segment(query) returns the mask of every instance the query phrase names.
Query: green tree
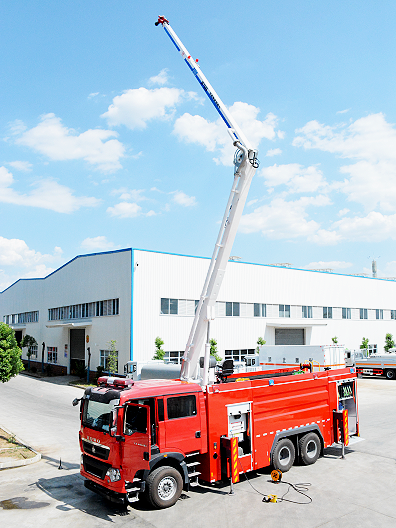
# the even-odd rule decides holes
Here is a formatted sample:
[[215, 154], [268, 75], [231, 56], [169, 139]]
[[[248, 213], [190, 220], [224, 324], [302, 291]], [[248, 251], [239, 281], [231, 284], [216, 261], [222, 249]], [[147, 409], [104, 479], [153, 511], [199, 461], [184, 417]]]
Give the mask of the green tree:
[[210, 355], [214, 357], [215, 357], [216, 361], [221, 361], [222, 359], [218, 354], [217, 346], [217, 342], [216, 340], [212, 338], [209, 342], [210, 344]]
[[0, 323], [0, 381], [3, 383], [8, 381], [20, 372], [24, 370], [24, 367], [21, 358], [22, 351], [18, 346], [15, 338], [15, 334], [11, 327], [4, 323]]
[[257, 345], [258, 345], [256, 349], [256, 353], [259, 353], [260, 347], [261, 345], [265, 345], [266, 343], [266, 339], [265, 341], [262, 337], [258, 337], [257, 341]]
[[164, 360], [165, 355], [165, 351], [162, 348], [162, 344], [163, 346], [164, 342], [161, 338], [157, 336], [155, 340], [155, 344], [156, 350], [154, 355], [152, 359], [155, 360]]
[[116, 349], [116, 340], [110, 340], [108, 343], [109, 349], [109, 353], [107, 365], [110, 376], [112, 374], [117, 374], [118, 372], [118, 352]]
[[369, 339], [370, 338], [367, 338], [363, 337], [362, 340], [362, 344], [360, 345], [360, 349], [368, 349]]
[[27, 353], [28, 361], [28, 368], [30, 371], [30, 358], [32, 354], [32, 350], [30, 349], [34, 346], [37, 346], [37, 342], [36, 339], [28, 334], [26, 334], [21, 341], [20, 345], [22, 349], [23, 348], [27, 347], [28, 349]]
[[384, 348], [386, 352], [390, 351], [388, 350], [395, 347], [395, 343], [393, 339], [393, 335], [387, 332], [385, 340], [385, 344]]
[[334, 345], [338, 344], [338, 338], [335, 336], [331, 338]]

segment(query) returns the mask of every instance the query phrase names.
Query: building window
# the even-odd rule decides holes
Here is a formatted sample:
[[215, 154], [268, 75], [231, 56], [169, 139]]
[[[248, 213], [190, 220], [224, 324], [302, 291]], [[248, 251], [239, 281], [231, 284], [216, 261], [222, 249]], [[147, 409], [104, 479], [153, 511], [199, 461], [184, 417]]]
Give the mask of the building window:
[[383, 309], [376, 309], [376, 319], [383, 319]]
[[58, 356], [57, 347], [47, 347], [47, 362], [49, 363], [56, 364], [58, 360]]
[[312, 318], [312, 306], [302, 306], [302, 318]]
[[79, 319], [102, 316], [119, 315], [119, 298], [111, 299], [88, 303], [79, 304], [52, 308], [48, 310], [48, 319], [51, 321], [73, 319]]
[[109, 357], [112, 352], [116, 357], [116, 367], [115, 371], [118, 372], [118, 351], [102, 350], [100, 350], [100, 365], [105, 368], [103, 369], [106, 371], [110, 370], [109, 369]]
[[164, 361], [177, 364], [181, 364], [181, 361], [184, 354], [184, 351], [165, 351]]
[[225, 359], [231, 359], [235, 361], [244, 361], [246, 356], [252, 355], [255, 354], [255, 349], [241, 349], [237, 350], [225, 350]]
[[266, 304], [256, 303], [254, 303], [254, 317], [266, 317]]
[[35, 359], [37, 358], [38, 350], [38, 345], [34, 345], [29, 347], [29, 350], [31, 354], [30, 357], [30, 359]]
[[15, 324], [24, 324], [38, 322], [39, 318], [39, 311], [31, 311], [29, 312], [25, 312], [16, 314], [12, 314], [3, 316], [3, 322], [10, 325]]
[[332, 319], [332, 307], [323, 307], [323, 318], [328, 319]]
[[342, 319], [351, 319], [351, 308], [342, 308]]
[[240, 303], [238, 302], [226, 302], [226, 316], [240, 316]]
[[391, 310], [391, 319], [394, 319], [395, 321], [396, 317], [396, 310]]
[[373, 353], [377, 353], [377, 344], [369, 344], [367, 349], [370, 354]]
[[195, 395], [189, 395], [185, 396], [171, 397], [167, 399], [167, 406], [168, 420], [173, 419], [194, 416], [197, 414], [196, 403], [196, 399]]
[[177, 315], [178, 313], [178, 301], [177, 299], [165, 298], [161, 298], [161, 314], [168, 314]]
[[279, 317], [286, 317], [290, 318], [290, 305], [286, 305], [280, 304], [279, 307]]
[[360, 319], [368, 319], [368, 310], [366, 309], [360, 308]]

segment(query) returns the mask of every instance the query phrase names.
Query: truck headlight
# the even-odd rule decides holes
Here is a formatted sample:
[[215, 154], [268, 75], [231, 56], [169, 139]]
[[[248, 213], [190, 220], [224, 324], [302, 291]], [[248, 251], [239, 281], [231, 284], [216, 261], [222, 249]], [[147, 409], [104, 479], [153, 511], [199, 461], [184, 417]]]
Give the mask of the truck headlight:
[[106, 473], [106, 476], [108, 476], [111, 482], [115, 482], [120, 480], [121, 478], [120, 470], [115, 468], [109, 468]]

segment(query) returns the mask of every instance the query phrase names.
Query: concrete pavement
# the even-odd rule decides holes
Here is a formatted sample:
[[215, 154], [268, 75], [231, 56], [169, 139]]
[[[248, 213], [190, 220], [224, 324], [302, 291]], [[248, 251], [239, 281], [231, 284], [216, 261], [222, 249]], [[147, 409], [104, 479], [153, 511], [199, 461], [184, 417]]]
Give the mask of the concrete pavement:
[[[394, 497], [396, 493], [396, 425], [394, 420], [396, 404], [396, 382], [383, 379], [359, 379], [359, 393], [361, 434], [366, 440], [347, 450], [346, 458], [342, 461], [339, 449], [328, 449], [315, 465], [306, 467], [294, 466], [283, 478], [290, 483], [311, 482], [308, 492], [313, 502], [305, 505], [288, 502], [264, 504], [260, 493], [281, 495], [287, 491], [288, 484], [272, 484], [268, 470], [250, 474], [248, 483], [242, 476], [233, 496], [228, 494], [229, 486], [201, 486], [184, 495], [172, 509], [152, 511], [139, 503], [125, 509], [112, 506], [84, 488], [79, 472], [79, 455], [78, 440], [79, 418], [78, 407], [71, 407], [72, 398], [81, 396], [81, 389], [48, 383], [21, 375], [0, 387], [1, 420], [15, 433], [43, 453], [43, 459], [35, 465], [0, 472], [0, 521], [7, 527], [49, 527], [56, 523], [75, 528], [108, 526], [110, 522], [115, 526], [184, 528], [189, 525], [199, 528], [213, 527], [238, 528], [242, 526], [308, 528], [380, 527], [385, 528], [396, 527], [396, 511], [394, 507]], [[307, 502], [306, 498], [291, 490], [284, 498], [299, 502]], [[63, 469], [58, 469], [61, 456]]]

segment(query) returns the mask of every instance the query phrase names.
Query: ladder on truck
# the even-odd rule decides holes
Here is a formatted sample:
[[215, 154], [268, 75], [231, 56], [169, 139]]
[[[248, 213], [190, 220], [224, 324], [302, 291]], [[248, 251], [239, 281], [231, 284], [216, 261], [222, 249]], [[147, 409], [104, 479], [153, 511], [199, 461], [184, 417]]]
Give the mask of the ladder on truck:
[[[208, 385], [209, 379], [210, 347], [210, 321], [215, 318], [215, 304], [224, 277], [226, 266], [230, 256], [233, 244], [253, 176], [259, 164], [257, 157], [257, 150], [253, 149], [246, 137], [201, 70], [198, 64], [198, 59], [194, 60], [174, 31], [165, 17], [160, 16], [155, 24], [162, 26], [191, 71], [226, 125], [233, 144], [237, 148], [234, 158], [234, 179], [224, 215], [196, 312], [182, 360], [180, 379], [188, 381], [194, 381], [204, 386]], [[204, 373], [201, 379], [198, 373], [198, 363], [201, 356], [205, 340], [204, 365]]]

